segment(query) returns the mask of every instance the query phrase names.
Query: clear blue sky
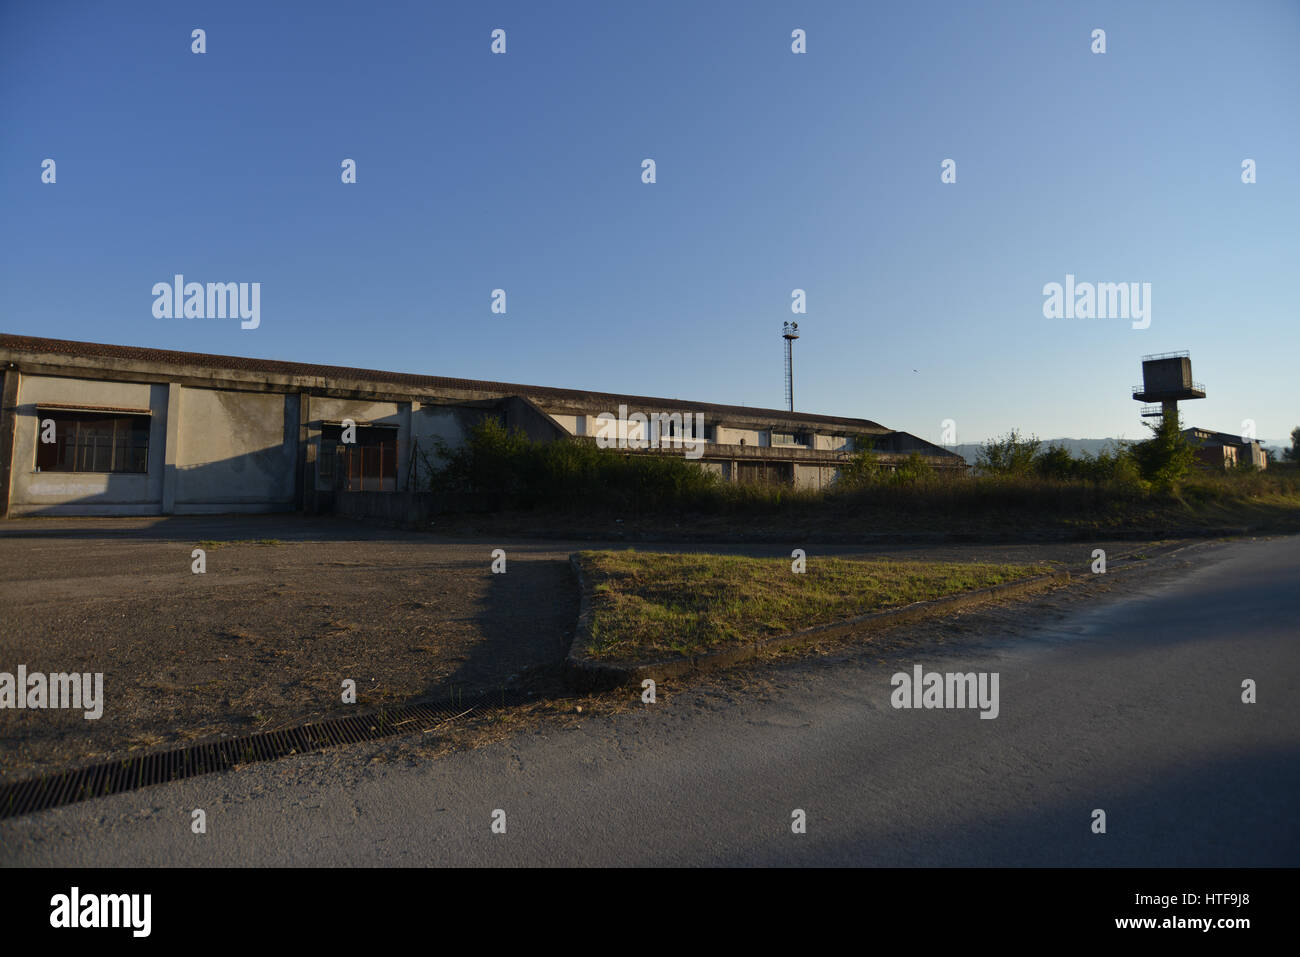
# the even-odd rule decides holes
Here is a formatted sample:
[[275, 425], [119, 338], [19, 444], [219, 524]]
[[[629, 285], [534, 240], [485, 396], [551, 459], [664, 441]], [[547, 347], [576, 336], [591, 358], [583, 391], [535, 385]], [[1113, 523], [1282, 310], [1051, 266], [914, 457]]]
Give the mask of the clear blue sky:
[[[777, 407], [783, 406], [781, 322], [797, 318], [796, 406], [803, 411], [865, 417], [938, 441], [942, 419], [953, 418], [962, 443], [1018, 428], [1044, 436], [1144, 436], [1130, 392], [1143, 354], [1187, 348], [1210, 397], [1185, 407], [1195, 424], [1231, 431], [1252, 417], [1263, 439], [1281, 441], [1300, 420], [1297, 294], [1300, 270], [1300, 2], [798, 3], [34, 3], [0, 0], [0, 329], [12, 333]], [[261, 328], [241, 331], [237, 321], [153, 318], [151, 287], [178, 272], [189, 280], [262, 282]], [[1142, 331], [1119, 319], [1044, 319], [1042, 287], [1070, 273], [1080, 281], [1152, 283], [1152, 325]], [[791, 289], [807, 290], [808, 315], [790, 315]], [[490, 313], [490, 291], [507, 290], [508, 314]], [[490, 54], [490, 32], [507, 30], [507, 54]], [[790, 52], [792, 29], [807, 30], [808, 54]], [[342, 159], [357, 160], [358, 183], [340, 183]], [[658, 183], [641, 183], [641, 160], [656, 159]], [[207, 30], [207, 53], [190, 53], [193, 28]], [[957, 161], [957, 184], [939, 182], [943, 159]], [[1241, 184], [1242, 159], [1256, 160], [1258, 183]], [[1107, 53], [1090, 53], [1092, 29], [1106, 30]], [[56, 159], [57, 184], [41, 183], [41, 161]]]

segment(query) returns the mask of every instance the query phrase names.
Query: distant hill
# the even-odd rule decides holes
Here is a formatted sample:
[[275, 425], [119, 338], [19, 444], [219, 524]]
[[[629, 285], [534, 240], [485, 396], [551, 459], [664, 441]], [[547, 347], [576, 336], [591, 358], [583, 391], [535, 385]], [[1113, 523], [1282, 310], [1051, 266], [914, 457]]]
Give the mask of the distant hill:
[[[1058, 444], [1064, 447], [1075, 457], [1080, 457], [1085, 453], [1094, 456], [1104, 450], [1115, 451], [1123, 441], [1139, 441], [1146, 436], [1142, 435], [1126, 440], [1111, 438], [1087, 439], [1055, 438], [1041, 440], [1041, 448], [1045, 449], [1054, 444]], [[960, 455], [973, 466], [984, 443], [966, 443], [954, 446], [944, 447]], [[1289, 443], [1276, 443], [1261, 439], [1261, 444], [1267, 448], [1289, 447]]]
[[[1045, 449], [1051, 445], [1058, 444], [1066, 448], [1072, 456], [1079, 457], [1084, 453], [1095, 455], [1104, 450], [1115, 450], [1123, 440], [1112, 438], [1086, 439], [1054, 438], [1042, 440], [1041, 448]], [[954, 446], [945, 447], [961, 455], [969, 464], [974, 465], [984, 443], [967, 443]]]

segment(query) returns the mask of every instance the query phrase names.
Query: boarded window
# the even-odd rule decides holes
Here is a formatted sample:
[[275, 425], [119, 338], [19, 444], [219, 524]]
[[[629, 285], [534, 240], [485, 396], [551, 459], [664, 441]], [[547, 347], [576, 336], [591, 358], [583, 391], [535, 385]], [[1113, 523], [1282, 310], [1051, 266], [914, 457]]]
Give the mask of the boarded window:
[[[148, 451], [151, 420], [147, 415], [38, 409], [36, 466], [39, 471], [66, 472], [148, 473]], [[41, 441], [47, 433], [45, 423], [50, 420], [54, 423], [54, 442]]]

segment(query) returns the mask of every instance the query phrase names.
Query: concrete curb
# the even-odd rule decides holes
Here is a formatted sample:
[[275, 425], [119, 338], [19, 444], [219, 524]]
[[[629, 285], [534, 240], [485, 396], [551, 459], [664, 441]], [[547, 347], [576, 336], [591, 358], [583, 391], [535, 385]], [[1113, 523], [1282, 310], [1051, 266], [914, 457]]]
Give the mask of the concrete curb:
[[576, 691], [601, 691], [625, 685], [637, 685], [645, 678], [660, 680], [699, 671], [709, 671], [756, 658], [773, 649], [806, 646], [826, 639], [962, 609], [992, 600], [1020, 596], [1070, 581], [1069, 571], [1059, 571], [864, 615], [771, 637], [721, 650], [688, 657], [649, 662], [605, 662], [588, 657], [585, 650], [590, 637], [591, 619], [591, 590], [575, 554], [570, 554], [570, 563], [577, 579], [580, 596], [579, 615], [572, 644], [564, 665], [565, 682]]

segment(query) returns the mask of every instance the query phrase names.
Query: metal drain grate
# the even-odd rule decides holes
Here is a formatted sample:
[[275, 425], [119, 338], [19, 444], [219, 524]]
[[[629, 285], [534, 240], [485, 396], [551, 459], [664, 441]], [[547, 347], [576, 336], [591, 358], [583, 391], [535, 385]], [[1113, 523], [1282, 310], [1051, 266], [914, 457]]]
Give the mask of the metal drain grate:
[[94, 798], [229, 769], [234, 766], [379, 739], [420, 729], [422, 725], [441, 723], [470, 711], [484, 714], [540, 698], [522, 692], [502, 691], [473, 697], [398, 706], [357, 715], [324, 720], [275, 731], [253, 733], [93, 765], [0, 785], [0, 820]]

